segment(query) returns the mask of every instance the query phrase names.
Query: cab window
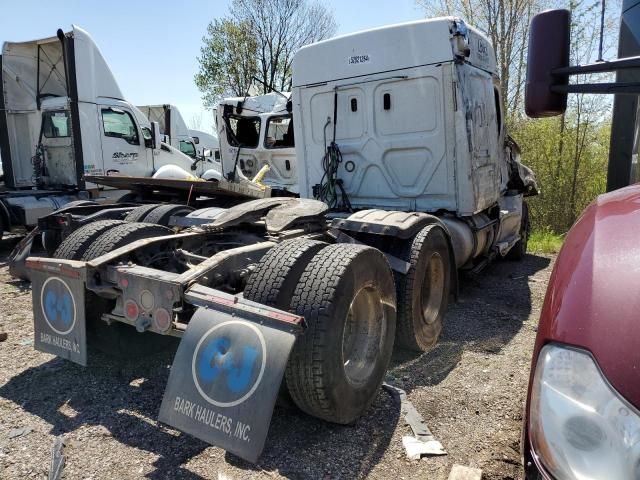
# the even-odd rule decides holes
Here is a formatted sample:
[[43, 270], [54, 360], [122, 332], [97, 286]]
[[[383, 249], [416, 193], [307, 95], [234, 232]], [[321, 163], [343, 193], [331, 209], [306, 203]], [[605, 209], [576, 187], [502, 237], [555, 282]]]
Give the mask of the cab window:
[[257, 148], [259, 141], [260, 127], [261, 123], [259, 117], [228, 116], [227, 119], [227, 138], [230, 145], [236, 147]]
[[132, 145], [139, 145], [140, 143], [136, 125], [130, 113], [119, 109], [110, 108], [108, 109], [102, 109], [102, 117], [104, 132], [105, 136], [110, 137], [120, 138]]
[[291, 148], [295, 146], [294, 141], [293, 124], [291, 115], [285, 115], [287, 116], [273, 117], [269, 118], [267, 123], [265, 143], [265, 148]]
[[51, 111], [43, 113], [43, 133], [46, 138], [61, 138], [70, 136], [70, 120], [68, 111]]
[[196, 158], [196, 150], [194, 145], [192, 142], [186, 141], [181, 140], [179, 146], [180, 151], [188, 156], [192, 158]]

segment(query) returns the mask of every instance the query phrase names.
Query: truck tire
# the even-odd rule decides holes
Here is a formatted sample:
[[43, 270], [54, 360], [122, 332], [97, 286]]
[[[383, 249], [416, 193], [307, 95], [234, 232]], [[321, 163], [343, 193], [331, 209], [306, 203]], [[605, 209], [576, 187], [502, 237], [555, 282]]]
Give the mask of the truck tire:
[[[124, 360], [154, 355], [178, 344], [174, 337], [147, 332], [139, 333], [134, 327], [118, 322], [108, 325], [101, 319], [103, 313], [111, 311], [114, 307], [116, 301], [103, 298], [87, 290], [85, 299], [87, 320], [87, 340], [90, 348], [94, 348], [112, 357]], [[91, 260], [137, 240], [168, 234], [170, 230], [164, 227], [156, 225], [124, 222], [107, 230], [95, 240], [82, 256], [82, 260]]]
[[167, 226], [172, 216], [176, 216], [183, 217], [195, 210], [191, 207], [182, 205], [176, 205], [168, 204], [159, 206], [147, 214], [141, 222]]
[[142, 205], [133, 209], [125, 216], [124, 220], [128, 222], [142, 222], [151, 211], [160, 206], [162, 204], [145, 204], [147, 205]]
[[520, 232], [521, 239], [510, 249], [506, 256], [507, 260], [519, 261], [523, 260], [526, 255], [530, 230], [529, 215], [528, 206], [526, 202], [523, 202], [522, 209], [522, 218]]
[[307, 327], [297, 340], [292, 350], [286, 370], [286, 383], [292, 398], [299, 408], [309, 414], [331, 422], [346, 424], [354, 422], [372, 403], [379, 389], [389, 364], [393, 347], [396, 317], [393, 275], [384, 255], [378, 250], [364, 245], [336, 244], [325, 247], [315, 255], [302, 274], [290, 303], [292, 310], [306, 319]]
[[436, 343], [442, 328], [442, 324], [448, 304], [452, 269], [450, 253], [445, 231], [437, 225], [428, 225], [418, 232], [411, 242], [406, 245], [401, 258], [411, 265], [406, 275], [396, 273], [396, 281], [398, 305], [398, 317], [396, 335], [396, 343], [403, 348], [416, 351], [426, 351]]
[[270, 250], [263, 256], [256, 269], [249, 278], [243, 294], [245, 298], [263, 304], [288, 311], [293, 293], [304, 270], [316, 253], [329, 244], [324, 242], [306, 239], [295, 239], [282, 242]]
[[[256, 269], [249, 278], [243, 293], [245, 298], [262, 304], [289, 311], [292, 295], [304, 270], [316, 253], [329, 244], [324, 242], [306, 239], [295, 239], [282, 242], [270, 250], [263, 256]], [[294, 403], [286, 386], [286, 379], [283, 378], [277, 398], [278, 404], [285, 407], [293, 407]]]
[[55, 250], [52, 256], [56, 258], [72, 260], [81, 260], [83, 255], [96, 239], [108, 230], [116, 226], [124, 224], [124, 221], [116, 220], [101, 220], [84, 225], [71, 233]]
[[99, 257], [138, 240], [160, 236], [169, 235], [171, 230], [163, 226], [151, 224], [126, 222], [106, 231], [96, 239], [93, 243], [83, 254], [81, 260], [88, 261]]

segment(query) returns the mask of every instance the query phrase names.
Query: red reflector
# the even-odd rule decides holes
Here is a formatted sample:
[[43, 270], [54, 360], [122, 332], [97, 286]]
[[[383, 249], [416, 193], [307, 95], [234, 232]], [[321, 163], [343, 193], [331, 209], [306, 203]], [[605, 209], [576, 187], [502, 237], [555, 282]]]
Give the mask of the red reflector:
[[171, 325], [171, 318], [169, 312], [165, 309], [159, 308], [154, 311], [153, 319], [155, 326], [158, 331], [164, 331], [169, 329]]
[[129, 282], [127, 278], [121, 278], [120, 282], [120, 286], [123, 288], [127, 288], [129, 283]]
[[135, 320], [138, 318], [139, 314], [139, 308], [137, 304], [132, 300], [127, 300], [125, 304], [125, 317], [130, 320]]

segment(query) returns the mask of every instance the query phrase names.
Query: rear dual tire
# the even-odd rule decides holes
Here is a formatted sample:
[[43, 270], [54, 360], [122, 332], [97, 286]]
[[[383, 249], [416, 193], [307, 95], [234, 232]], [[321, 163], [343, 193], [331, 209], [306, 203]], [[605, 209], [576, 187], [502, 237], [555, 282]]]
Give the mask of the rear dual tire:
[[125, 218], [125, 221], [130, 222], [141, 222], [166, 226], [168, 226], [172, 216], [183, 217], [195, 210], [193, 208], [185, 205], [163, 204], [150, 204], [137, 207], [130, 211]]
[[385, 375], [391, 356], [395, 332], [395, 292], [392, 273], [382, 253], [370, 247], [345, 244], [328, 245], [322, 242], [299, 239], [281, 243], [266, 254], [249, 280], [244, 294], [246, 298], [297, 313], [305, 318], [307, 327], [297, 340], [292, 350], [285, 374], [286, 387], [294, 403], [306, 413], [334, 423], [348, 424], [356, 420], [372, 403]]
[[[111, 356], [124, 360], [144, 357], [155, 354], [177, 345], [178, 340], [173, 337], [146, 332], [138, 333], [134, 327], [118, 322], [108, 325], [102, 319], [102, 314], [112, 311], [115, 306], [115, 301], [101, 297], [88, 290], [85, 296], [85, 305], [88, 345]], [[106, 220], [86, 225], [72, 233], [60, 246], [56, 252], [56, 258], [87, 261], [92, 260], [137, 240], [171, 234], [170, 229], [157, 225]]]

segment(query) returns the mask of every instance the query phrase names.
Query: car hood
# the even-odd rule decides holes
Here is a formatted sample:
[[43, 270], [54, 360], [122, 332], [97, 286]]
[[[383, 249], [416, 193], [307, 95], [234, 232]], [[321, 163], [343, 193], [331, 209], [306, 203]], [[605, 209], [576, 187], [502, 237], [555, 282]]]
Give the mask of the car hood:
[[640, 407], [640, 183], [601, 196], [588, 207], [568, 234], [557, 260], [550, 281], [542, 312], [536, 346], [536, 356], [543, 344], [553, 341], [573, 345], [590, 351], [608, 380], [619, 393], [635, 406]]

